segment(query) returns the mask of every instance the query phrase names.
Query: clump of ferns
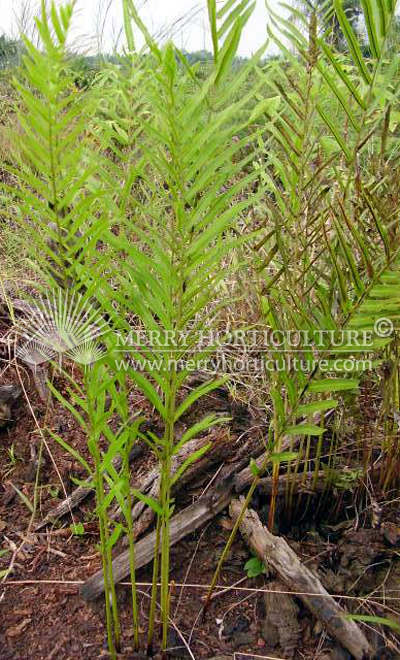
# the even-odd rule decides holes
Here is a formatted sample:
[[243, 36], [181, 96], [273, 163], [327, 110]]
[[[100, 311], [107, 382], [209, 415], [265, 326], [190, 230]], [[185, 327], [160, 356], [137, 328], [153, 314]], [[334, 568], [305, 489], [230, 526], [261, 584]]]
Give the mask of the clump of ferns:
[[[379, 79], [376, 74], [380, 69], [395, 8], [392, 4], [385, 6], [385, 19], [374, 23], [371, 2], [364, 3], [365, 17], [373, 55], [371, 61], [364, 59], [340, 2], [334, 2], [333, 8], [347, 41], [355, 73], [359, 76], [356, 87], [342, 66], [343, 55], [338, 56], [316, 32], [314, 16], [311, 17], [308, 43], [303, 32], [271, 12], [274, 23], [280, 27], [307, 65], [305, 74], [295, 56], [279, 44], [299, 77], [300, 85], [287, 80], [296, 95], [296, 101], [283, 93], [285, 108], [275, 113], [275, 124], [271, 115], [267, 115], [268, 127], [284, 155], [284, 166], [275, 158], [273, 165], [280, 178], [278, 185], [269, 177], [273, 193], [271, 213], [276, 229], [264, 266], [274, 263], [276, 273], [262, 284], [261, 292], [266, 308], [266, 319], [272, 327], [305, 329], [330, 328], [338, 332], [351, 328], [371, 328], [383, 306], [386, 313], [397, 314], [391, 295], [397, 285], [399, 252], [398, 240], [391, 249], [388, 243], [388, 231], [376, 212], [377, 201], [374, 189], [367, 190], [358, 166], [360, 156], [384, 113], [377, 111], [375, 96], [384, 95], [390, 84], [390, 75]], [[301, 438], [305, 438], [305, 454], [308, 461], [312, 442], [317, 439], [317, 463], [322, 457], [325, 411], [337, 408], [338, 400], [334, 395], [354, 398], [362, 373], [338, 373], [335, 379], [320, 373], [317, 365], [310, 373], [283, 372], [273, 377], [271, 390], [274, 406], [274, 422], [270, 431], [270, 444], [262, 466], [253, 465], [255, 478], [242, 511], [248, 504], [261, 475], [267, 467], [273, 451], [291, 450]], [[316, 231], [311, 224], [312, 234], [307, 236], [308, 219], [304, 212], [310, 204], [306, 194], [302, 203], [302, 194], [316, 178], [310, 166], [310, 148], [322, 127], [336, 145], [332, 158], [331, 181], [323, 202], [320, 218], [316, 215]], [[362, 198], [365, 214], [371, 222], [372, 240], [365, 241], [360, 231], [361, 217], [353, 214], [352, 197]], [[315, 97], [317, 87], [313, 89], [312, 77], [338, 101], [339, 117], [335, 115]], [[304, 131], [288, 133], [283, 122], [290, 126], [290, 113], [299, 111], [294, 105], [298, 100]], [[213, 579], [212, 588], [240, 522], [240, 515]], [[322, 249], [310, 260], [310, 239], [321, 240]], [[374, 338], [373, 346], [376, 353], [393, 338], [382, 340], [379, 336]], [[274, 485], [269, 521], [272, 526], [277, 491]], [[307, 21], [295, 11], [291, 13], [306, 27]], [[274, 484], [278, 484], [279, 468], [274, 465]], [[317, 118], [320, 127], [313, 136], [315, 124], [308, 120]], [[351, 352], [351, 345], [344, 344], [342, 356]], [[289, 427], [302, 413], [304, 421]], [[333, 347], [326, 344], [325, 350], [335, 355]], [[317, 58], [316, 42], [323, 56]], [[322, 168], [318, 163], [316, 173], [321, 176]], [[289, 235], [290, 245], [284, 244]]]

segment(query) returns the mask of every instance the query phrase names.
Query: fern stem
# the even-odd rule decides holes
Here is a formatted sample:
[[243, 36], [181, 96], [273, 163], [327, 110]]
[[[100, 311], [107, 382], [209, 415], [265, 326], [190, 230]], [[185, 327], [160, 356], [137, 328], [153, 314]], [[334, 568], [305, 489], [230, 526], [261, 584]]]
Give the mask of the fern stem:
[[152, 586], [149, 619], [147, 645], [147, 656], [153, 656], [153, 644], [154, 632], [155, 616], [157, 600], [159, 565], [160, 538], [161, 536], [162, 518], [160, 514], [158, 514], [157, 519], [155, 544], [153, 564]]
[[161, 599], [162, 621], [162, 650], [166, 652], [167, 646], [169, 614], [169, 574], [170, 552], [169, 534], [170, 518], [170, 458], [165, 464], [166, 475], [165, 482], [163, 489], [163, 504], [162, 546], [161, 563]]
[[[114, 580], [113, 575], [112, 552], [110, 544], [110, 539], [107, 516], [106, 512], [104, 512], [104, 534], [106, 553], [106, 557], [110, 589], [111, 603], [114, 625], [114, 639], [117, 652], [120, 652], [121, 648], [121, 631], [118, 613], [118, 607]], [[102, 500], [104, 503], [104, 489], [103, 478], [100, 481], [100, 486], [102, 493]]]
[[134, 637], [134, 651], [139, 651], [139, 623], [137, 599], [136, 578], [135, 544], [133, 538], [132, 502], [132, 498], [130, 484], [129, 457], [129, 447], [126, 453], [124, 471], [125, 469], [125, 477], [127, 492], [126, 520], [128, 533], [129, 549], [130, 577], [131, 577], [132, 610]]
[[209, 607], [213, 593], [223, 565], [235, 539], [241, 523], [255, 491], [258, 485], [262, 475], [268, 465], [269, 459], [269, 453], [265, 458], [257, 476], [256, 475], [250, 487], [246, 497], [243, 503], [242, 508], [236, 521], [233, 527], [228, 540], [221, 555], [210, 586], [207, 595], [206, 601], [203, 610], [203, 616], [205, 615]]
[[[106, 611], [106, 619], [108, 643], [112, 659], [116, 658], [116, 652], [120, 650], [120, 630], [117, 607], [115, 588], [113, 578], [111, 549], [109, 542], [108, 524], [107, 515], [104, 505], [105, 496], [101, 460], [101, 455], [98, 440], [98, 435], [99, 431], [96, 427], [96, 417], [93, 399], [93, 389], [90, 376], [90, 370], [85, 370], [85, 379], [84, 379], [88, 405], [89, 431], [89, 437], [88, 444], [94, 459], [97, 509], [97, 513], [99, 520], [100, 543], [102, 559], [104, 581], [105, 587]], [[113, 628], [114, 635], [111, 633]]]
[[102, 494], [100, 464], [99, 458], [96, 451], [94, 455], [95, 471], [96, 499], [98, 512], [101, 554], [102, 562], [104, 585], [106, 616], [106, 622], [108, 646], [112, 660], [116, 660], [116, 649], [114, 643], [112, 616], [110, 601], [111, 597], [109, 577], [109, 571], [106, 548], [105, 523], [104, 516], [102, 512]]

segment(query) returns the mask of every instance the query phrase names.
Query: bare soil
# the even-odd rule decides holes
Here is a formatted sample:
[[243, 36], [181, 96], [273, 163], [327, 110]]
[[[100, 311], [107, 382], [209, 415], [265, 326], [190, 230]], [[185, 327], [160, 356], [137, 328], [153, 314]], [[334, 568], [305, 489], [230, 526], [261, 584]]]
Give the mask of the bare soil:
[[[93, 514], [94, 500], [92, 493], [73, 513], [73, 521], [83, 523], [84, 535], [78, 536], [71, 533], [71, 515], [35, 534], [30, 512], [15, 487], [32, 502], [40, 439], [32, 412], [40, 425], [45, 417], [45, 406], [40, 401], [29, 373], [19, 370], [27, 395], [13, 412], [14, 419], [0, 431], [0, 549], [7, 552], [0, 557], [0, 570], [7, 568], [14, 553], [15, 561], [13, 572], [0, 588], [0, 660], [93, 660], [107, 656], [102, 599], [93, 604], [85, 603], [79, 593], [81, 583], [100, 568], [97, 524]], [[265, 575], [247, 579], [244, 565], [251, 555], [241, 539], [237, 538], [220, 578], [220, 585], [237, 585], [215, 597], [205, 620], [201, 616], [203, 598], [229, 534], [230, 522], [224, 513], [171, 549], [171, 579], [175, 583], [171, 604], [170, 658], [204, 658], [225, 657], [240, 659], [262, 657], [343, 660], [349, 656], [333, 644], [302, 604], [298, 601], [299, 643], [294, 655], [276, 645], [271, 637], [263, 590], [267, 589], [272, 579]], [[332, 492], [313, 497], [305, 493], [298, 497], [298, 508], [293, 520], [286, 519], [283, 509], [278, 510], [277, 532], [283, 533], [303, 561], [317, 573], [330, 593], [347, 597], [341, 601], [351, 611], [386, 616], [398, 622], [400, 565], [398, 559], [400, 546], [399, 501], [395, 492], [390, 504], [381, 508], [379, 524], [372, 528], [371, 505], [350, 492], [340, 493], [340, 506], [332, 509]], [[70, 477], [85, 478], [83, 468], [49, 437], [48, 448], [44, 448], [38, 495], [37, 521], [76, 487]], [[244, 432], [258, 434], [249, 411], [231, 401], [224, 392], [204, 403], [210, 409], [227, 409], [232, 416], [232, 443], [240, 442]], [[56, 403], [48, 418], [48, 424], [82, 455], [89, 458], [85, 438], [74, 419]], [[391, 627], [376, 628], [366, 632], [377, 650], [375, 659], [400, 658], [400, 643]], [[119, 585], [118, 590], [123, 637], [122, 658], [132, 658], [132, 626], [129, 585]], [[142, 636], [144, 647], [152, 569], [149, 565], [138, 573]], [[213, 477], [216, 467], [200, 481], [186, 487], [176, 504], [181, 508], [194, 501]], [[148, 450], [132, 467], [133, 475], [146, 471], [154, 464], [154, 458]], [[252, 503], [265, 521], [268, 509], [268, 498], [259, 491]], [[12, 368], [3, 369], [0, 384], [19, 383], [19, 377]], [[141, 405], [155, 428], [159, 422], [141, 399]], [[57, 375], [56, 386], [66, 393], [66, 384]]]

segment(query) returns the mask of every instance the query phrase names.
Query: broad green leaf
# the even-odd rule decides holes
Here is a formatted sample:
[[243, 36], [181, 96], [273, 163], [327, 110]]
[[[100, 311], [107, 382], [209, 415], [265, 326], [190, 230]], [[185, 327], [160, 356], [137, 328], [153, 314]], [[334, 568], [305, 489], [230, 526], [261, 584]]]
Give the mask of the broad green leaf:
[[371, 85], [371, 77], [363, 57], [359, 44], [352, 28], [345, 14], [342, 4], [342, 0], [333, 0], [335, 9], [339, 22], [353, 58], [354, 62], [367, 85]]
[[276, 453], [272, 453], [269, 458], [272, 463], [281, 463], [290, 462], [294, 460], [298, 457], [298, 453], [294, 452], [280, 452]]
[[33, 515], [34, 511], [34, 507], [33, 504], [25, 494], [21, 492], [19, 488], [11, 482], [10, 483], [11, 485], [22, 501], [28, 509]]
[[171, 485], [174, 485], [180, 478], [188, 468], [191, 465], [204, 455], [205, 455], [210, 448], [213, 443], [209, 443], [202, 447], [189, 456], [185, 461], [178, 469], [174, 475], [171, 481]]
[[318, 380], [312, 381], [309, 386], [309, 391], [317, 393], [334, 392], [348, 391], [349, 390], [358, 389], [359, 385], [359, 381], [356, 379], [332, 379], [326, 378], [328, 379]]
[[296, 410], [296, 414], [301, 415], [307, 415], [319, 412], [323, 412], [328, 410], [335, 409], [338, 405], [340, 401], [333, 399], [318, 401], [300, 405]]
[[372, 615], [354, 614], [343, 614], [344, 617], [350, 620], [373, 624], [386, 626], [400, 632], [400, 626], [398, 622], [388, 618], [379, 616]]
[[219, 424], [223, 424], [229, 422], [232, 418], [224, 417], [217, 417], [213, 414], [207, 416], [200, 421], [194, 424], [186, 430], [182, 437], [179, 441], [174, 447], [173, 454], [177, 454], [180, 450], [188, 441], [207, 430]]
[[323, 429], [317, 425], [305, 423], [301, 424], [286, 428], [285, 427], [284, 434], [291, 436], [304, 435], [308, 435], [319, 436], [326, 432], [326, 429]]
[[207, 382], [199, 386], [189, 394], [175, 412], [174, 421], [177, 421], [195, 401], [209, 393], [214, 390], [226, 384], [229, 379], [228, 377], [224, 377], [216, 380]]
[[132, 494], [134, 496], [152, 509], [157, 515], [162, 516], [163, 512], [162, 508], [158, 501], [151, 497], [142, 493], [136, 489], [132, 489]]
[[[49, 428], [48, 431], [53, 439], [76, 460], [84, 467], [89, 476], [92, 474], [92, 470], [86, 460], [82, 457], [80, 453], [71, 446], [60, 436], [55, 433]], [[91, 485], [87, 485], [88, 489]], [[88, 482], [84, 482], [85, 484]]]

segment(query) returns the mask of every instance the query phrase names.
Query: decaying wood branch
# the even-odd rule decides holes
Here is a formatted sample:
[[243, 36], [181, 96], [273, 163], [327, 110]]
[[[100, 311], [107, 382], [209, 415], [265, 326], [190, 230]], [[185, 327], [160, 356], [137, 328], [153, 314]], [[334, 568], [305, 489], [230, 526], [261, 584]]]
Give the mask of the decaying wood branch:
[[[263, 456], [258, 460], [261, 466], [265, 459], [263, 448], [260, 444], [257, 449], [250, 452], [243, 448], [240, 453], [243, 458], [223, 469], [210, 490], [210, 496], [218, 499], [222, 486], [228, 496], [226, 506], [238, 491], [238, 487], [242, 490], [249, 485], [248, 474], [249, 470], [248, 466], [251, 453], [255, 458], [263, 451]], [[179, 538], [171, 538], [172, 545], [221, 511], [224, 507], [209, 510], [209, 515], [204, 518], [200, 516], [194, 518], [192, 523], [186, 524], [186, 520], [190, 520], [192, 508], [198, 504], [202, 507], [202, 498], [200, 500], [172, 518], [170, 524], [179, 524], [187, 525], [179, 529]], [[82, 590], [84, 597], [89, 600], [95, 599], [103, 590], [103, 582], [102, 571], [99, 571], [86, 582]], [[129, 555], [125, 552], [115, 558], [113, 562], [115, 573], [115, 581], [121, 580], [129, 574]], [[147, 542], [150, 538], [153, 544], [155, 539], [154, 534], [150, 534], [138, 543], [146, 543], [146, 554], [147, 560], [139, 565], [143, 566], [153, 559], [153, 555], [148, 550]], [[190, 472], [185, 478], [190, 478]], [[243, 479], [240, 479], [241, 475], [245, 475]], [[227, 480], [226, 474], [230, 474]], [[186, 518], [186, 511], [189, 517]], [[205, 456], [202, 460], [207, 460]], [[254, 479], [254, 474], [250, 482]], [[177, 518], [178, 523], [174, 523]]]
[[[240, 531], [250, 548], [255, 552], [259, 559], [274, 570], [286, 585], [288, 589], [296, 595], [326, 627], [330, 635], [349, 651], [356, 660], [368, 659], [371, 655], [371, 649], [365, 636], [355, 622], [346, 618], [346, 612], [329, 594], [315, 575], [304, 565], [300, 561], [295, 553], [284, 539], [273, 535], [264, 527], [255, 511], [249, 510], [245, 513], [240, 525]], [[230, 513], [234, 521], [238, 520], [242, 507], [243, 501], [235, 500], [230, 503]]]
[[[186, 443], [172, 459], [171, 474], [175, 474], [182, 465], [193, 453], [210, 444], [208, 451], [185, 471], [173, 489], [174, 495], [187, 484], [191, 482], [217, 462], [229, 456], [232, 452], [232, 447], [230, 446], [228, 429], [223, 427], [218, 430], [208, 434], [201, 438], [196, 438]], [[139, 501], [134, 506], [132, 511], [133, 527], [133, 536], [135, 540], [146, 531], [156, 517], [154, 511], [148, 507], [143, 502]], [[157, 499], [159, 494], [161, 469], [159, 463], [150, 473], [134, 484], [137, 489], [153, 498]]]
[[[52, 523], [77, 507], [79, 503], [83, 501], [93, 490], [89, 487], [79, 486], [64, 500], [49, 511], [43, 520], [38, 523], [35, 527], [35, 531], [38, 531], [48, 524]], [[129, 461], [131, 462], [140, 456], [143, 452], [143, 447], [140, 445], [135, 445], [132, 449], [129, 456]], [[114, 468], [118, 470], [121, 466], [121, 458], [119, 457], [113, 461]]]
[[[36, 525], [35, 531], [38, 531], [48, 524], [54, 522], [76, 508], [93, 490], [81, 485], [64, 500], [54, 507], [46, 514], [45, 518]], [[220, 443], [211, 449], [204, 458], [196, 462], [182, 477], [176, 485], [180, 488], [194, 480], [196, 476], [202, 474], [206, 468], [219, 460], [224, 449], [224, 445]], [[294, 484], [294, 492], [302, 491], [310, 493], [323, 491], [326, 487], [327, 476], [325, 471], [318, 471], [316, 483], [314, 473], [297, 475]], [[150, 525], [154, 517], [154, 512], [139, 501], [133, 508], [132, 515], [134, 523], [133, 534], [136, 540]], [[143, 492], [157, 499], [158, 491], [158, 479], [159, 473], [158, 468], [153, 470], [135, 487], [140, 489], [145, 487]], [[273, 477], [267, 477], [260, 480], [260, 485], [268, 494], [273, 490]], [[130, 462], [140, 456], [143, 450], [139, 447], [134, 447], [131, 453]], [[280, 483], [278, 487], [286, 488], [286, 483]], [[120, 460], [115, 465], [117, 470], [120, 466]]]
[[[231, 465], [225, 467], [221, 472], [215, 487], [194, 503], [179, 513], [172, 517], [170, 528], [170, 545], [172, 546], [187, 535], [197, 529], [224, 509], [229, 503], [232, 497], [233, 485], [232, 477], [237, 469], [237, 465]], [[136, 568], [140, 568], [146, 565], [154, 558], [155, 532], [153, 531], [135, 545]], [[103, 574], [100, 570], [88, 580], [81, 588], [81, 594], [87, 600], [94, 600], [104, 591]], [[129, 551], [127, 550], [118, 556], [113, 562], [113, 571], [114, 579], [117, 583], [129, 575]]]
[[[309, 494], [320, 493], [324, 491], [329, 483], [329, 473], [323, 470], [321, 470], [316, 473], [311, 472], [295, 474], [291, 475], [291, 481], [290, 486], [293, 490], [293, 493], [302, 492]], [[264, 492], [269, 494], [272, 492], [274, 485], [274, 481], [272, 477], [265, 477], [260, 479], [259, 486]], [[281, 479], [278, 484], [279, 492], [286, 491], [287, 487], [287, 484], [285, 480]], [[235, 483], [244, 483], [248, 486], [246, 478], [241, 482], [240, 476], [245, 472], [243, 470], [235, 481]]]
[[[190, 482], [197, 476], [201, 474], [205, 468], [210, 466], [222, 458], [228, 456], [230, 452], [227, 429], [221, 429], [219, 433], [210, 434], [200, 439], [196, 439], [186, 444], [174, 458], [172, 468], [173, 474], [193, 452], [212, 442], [210, 449], [203, 457], [187, 469], [177, 484], [179, 488]], [[81, 485], [67, 498], [53, 508], [46, 514], [45, 518], [36, 525], [35, 531], [38, 531], [48, 524], [53, 522], [74, 509], [91, 493], [92, 489]], [[154, 512], [141, 502], [137, 502], [133, 508], [132, 514], [134, 523], [133, 533], [136, 540], [150, 525], [154, 518]], [[134, 487], [156, 499], [158, 495], [160, 472], [160, 468], [158, 464], [157, 466], [134, 483]], [[143, 447], [136, 445], [131, 451], [129, 459], [131, 463], [143, 453]], [[122, 465], [119, 457], [113, 464], [117, 470]]]
[[53, 400], [52, 393], [47, 384], [49, 379], [48, 366], [47, 364], [43, 364], [39, 365], [35, 365], [31, 366], [31, 371], [34, 384], [37, 392], [42, 403], [49, 406], [51, 408], [53, 408]]
[[298, 620], [299, 609], [293, 596], [285, 592], [286, 588], [284, 584], [278, 580], [269, 583], [269, 590], [264, 593], [264, 599], [266, 616], [264, 623], [262, 634], [263, 639], [267, 642], [267, 646], [275, 647], [279, 645], [287, 658], [292, 658], [298, 649], [300, 634], [300, 626]]

